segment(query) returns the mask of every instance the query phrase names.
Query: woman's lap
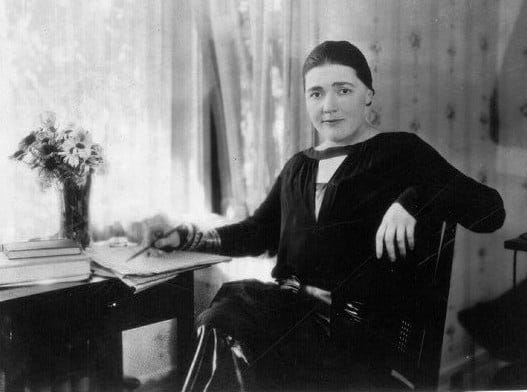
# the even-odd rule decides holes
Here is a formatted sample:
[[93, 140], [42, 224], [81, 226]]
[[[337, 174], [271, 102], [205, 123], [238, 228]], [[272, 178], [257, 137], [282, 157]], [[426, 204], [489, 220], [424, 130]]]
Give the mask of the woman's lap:
[[317, 304], [311, 299], [279, 288], [278, 284], [266, 283], [255, 280], [244, 280], [224, 284], [220, 289], [208, 309], [203, 312], [198, 318], [197, 324], [215, 328], [239, 341], [244, 348], [248, 348], [252, 360], [263, 360], [278, 357], [282, 360], [294, 363], [318, 356], [321, 349], [327, 345], [328, 339], [328, 327], [319, 316]]
[[209, 307], [198, 317], [197, 324], [219, 329], [223, 333], [232, 337], [239, 342], [249, 360], [250, 366], [255, 368], [258, 381], [265, 390], [282, 390], [286, 385], [288, 389], [336, 389], [351, 382], [355, 385], [366, 387], [377, 384], [385, 386], [385, 380], [372, 375], [370, 367], [346, 349], [332, 344], [329, 335], [329, 322], [325, 317], [321, 317], [321, 308], [312, 299], [280, 289], [278, 285], [252, 280], [225, 283], [220, 289]]

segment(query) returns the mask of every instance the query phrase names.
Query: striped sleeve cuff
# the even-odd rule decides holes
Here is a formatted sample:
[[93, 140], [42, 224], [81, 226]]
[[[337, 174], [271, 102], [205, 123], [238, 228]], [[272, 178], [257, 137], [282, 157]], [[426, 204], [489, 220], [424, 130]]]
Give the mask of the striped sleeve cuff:
[[183, 224], [177, 227], [177, 229], [181, 239], [181, 243], [177, 250], [202, 252], [211, 253], [219, 253], [221, 250], [221, 239], [217, 230], [213, 229], [202, 231], [194, 224], [190, 223], [188, 224]]

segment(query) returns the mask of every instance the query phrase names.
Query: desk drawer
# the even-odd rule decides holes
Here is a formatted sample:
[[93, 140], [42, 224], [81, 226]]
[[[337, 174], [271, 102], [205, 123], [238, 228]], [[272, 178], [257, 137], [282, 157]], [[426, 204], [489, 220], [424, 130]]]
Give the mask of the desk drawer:
[[121, 330], [133, 328], [147, 324], [169, 319], [179, 316], [182, 312], [193, 313], [193, 293], [192, 280], [178, 278], [135, 294], [118, 281], [115, 286], [108, 287], [96, 297], [90, 298], [92, 319], [93, 323], [102, 323], [113, 328]]
[[113, 299], [105, 301], [102, 315], [102, 320], [116, 328], [121, 330], [133, 328], [143, 325], [172, 318], [179, 313], [180, 307], [178, 304], [178, 296], [170, 295], [164, 290], [160, 290], [155, 293], [141, 293], [130, 296]]

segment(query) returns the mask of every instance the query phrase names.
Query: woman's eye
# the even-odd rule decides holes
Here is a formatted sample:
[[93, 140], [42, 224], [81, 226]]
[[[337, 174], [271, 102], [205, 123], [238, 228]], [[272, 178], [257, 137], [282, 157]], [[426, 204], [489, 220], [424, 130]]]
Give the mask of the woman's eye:
[[321, 93], [317, 91], [315, 91], [311, 93], [310, 96], [312, 98], [319, 98], [321, 95]]
[[343, 88], [339, 90], [340, 94], [345, 95], [347, 95], [351, 93], [351, 89], [347, 88]]

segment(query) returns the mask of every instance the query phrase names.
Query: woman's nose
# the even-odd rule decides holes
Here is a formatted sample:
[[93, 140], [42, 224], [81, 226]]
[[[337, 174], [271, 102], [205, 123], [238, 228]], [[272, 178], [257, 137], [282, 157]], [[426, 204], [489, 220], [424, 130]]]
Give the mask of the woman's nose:
[[327, 94], [325, 97], [323, 104], [323, 111], [326, 112], [335, 112], [338, 108], [337, 102], [336, 98], [334, 94]]

